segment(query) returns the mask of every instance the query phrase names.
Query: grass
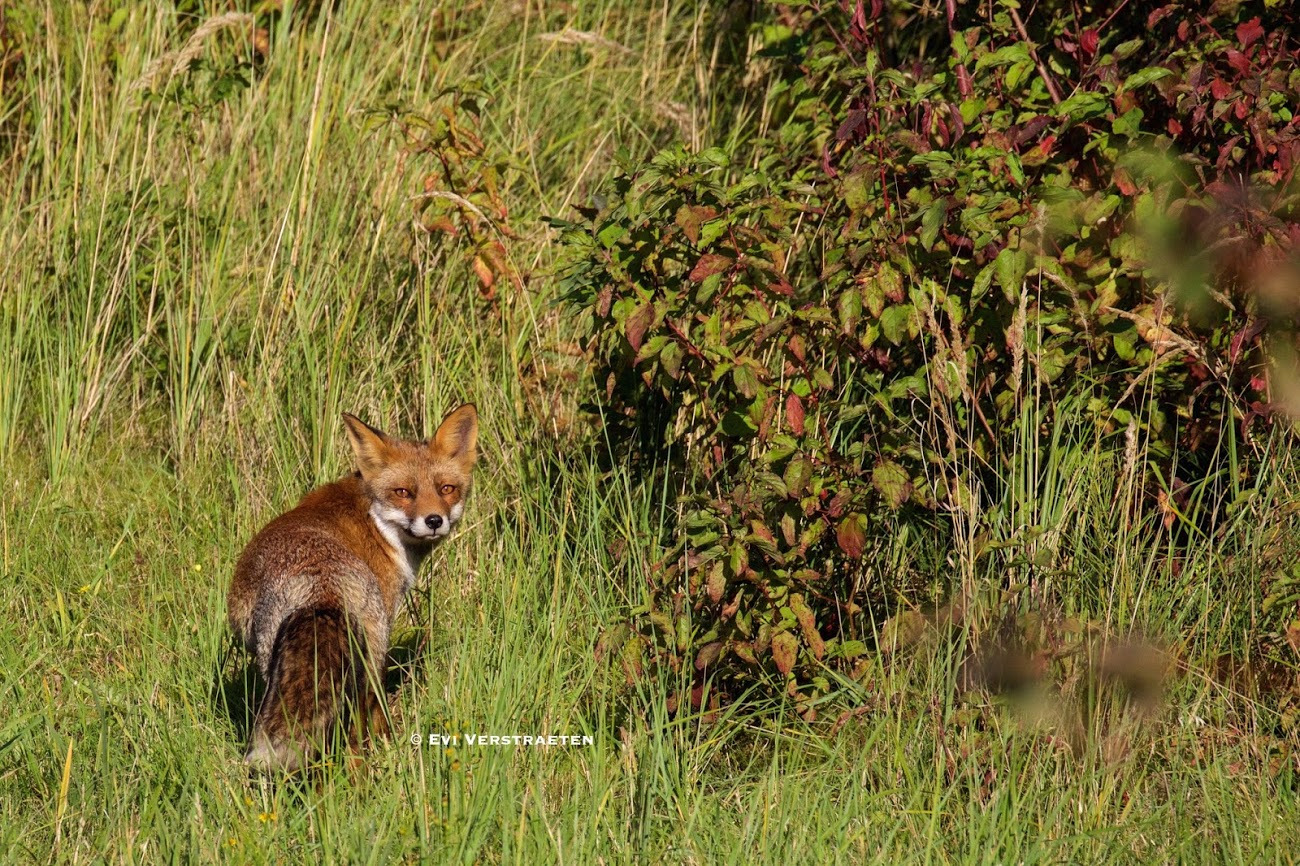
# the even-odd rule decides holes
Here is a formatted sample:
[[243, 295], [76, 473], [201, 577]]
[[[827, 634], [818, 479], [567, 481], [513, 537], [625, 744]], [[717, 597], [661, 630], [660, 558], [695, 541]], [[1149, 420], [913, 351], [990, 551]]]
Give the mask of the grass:
[[[1112, 500], [1117, 463], [1082, 439], [1035, 443], [1032, 423], [1011, 494], [984, 519], [1004, 540], [1031, 525], [1075, 566], [1041, 590], [1118, 629], [1138, 625], [1174, 646], [1185, 665], [1159, 713], [1110, 715], [1106, 701], [1081, 702], [1082, 734], [1047, 733], [1009, 705], [953, 688], [965, 634], [931, 634], [909, 651], [882, 655], [862, 683], [846, 683], [817, 723], [801, 720], [780, 703], [748, 702], [712, 720], [668, 710], [669, 674], [628, 686], [620, 669], [592, 652], [600, 632], [638, 604], [672, 513], [672, 496], [607, 463], [574, 407], [578, 371], [550, 287], [556, 245], [540, 220], [596, 193], [619, 148], [640, 156], [676, 138], [743, 137], [762, 95], [722, 98], [704, 9], [688, 2], [361, 4], [328, 5], [268, 34], [265, 55], [243, 88], [233, 61], [253, 51], [237, 19], [199, 44], [201, 64], [150, 90], [136, 87], [154, 61], [180, 51], [205, 16], [185, 19], [168, 3], [113, 8], [33, 0], [6, 8], [9, 25], [26, 33], [20, 65], [4, 67], [3, 170], [12, 190], [0, 206], [0, 697], [0, 849], [6, 861], [326, 861], [603, 862], [1291, 862], [1298, 834], [1293, 742], [1245, 687], [1207, 675], [1209, 659], [1248, 655], [1269, 521], [1297, 477], [1285, 454], [1244, 501], [1222, 543], [1197, 543], [1177, 570], [1154, 534], [1133, 529]], [[483, 425], [480, 473], [465, 525], [427, 566], [398, 637], [393, 737], [356, 772], [333, 766], [310, 783], [250, 779], [238, 761], [254, 697], [245, 659], [232, 652], [224, 621], [224, 591], [243, 542], [302, 493], [348, 468], [339, 412], [354, 411], [396, 433], [427, 434], [444, 411], [466, 399], [478, 402]], [[443, 87], [486, 92], [483, 151], [501, 162], [506, 248], [522, 286], [502, 277], [486, 300], [471, 270], [472, 240], [412, 231], [413, 203], [435, 161], [365, 121], [371, 110], [435, 113]], [[567, 748], [429, 747], [429, 733], [590, 735], [593, 745]], [[933, 557], [973, 586], [1001, 586], [998, 569], [972, 555], [974, 537]]]

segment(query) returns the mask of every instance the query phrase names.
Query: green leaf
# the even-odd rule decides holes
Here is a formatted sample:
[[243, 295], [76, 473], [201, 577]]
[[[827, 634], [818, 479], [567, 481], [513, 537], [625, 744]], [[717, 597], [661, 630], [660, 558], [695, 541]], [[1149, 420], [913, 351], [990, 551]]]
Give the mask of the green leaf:
[[697, 159], [701, 162], [720, 168], [724, 168], [730, 164], [730, 159], [726, 151], [720, 147], [710, 147], [698, 154]]
[[1148, 67], [1134, 73], [1127, 78], [1123, 85], [1123, 90], [1131, 90], [1154, 82], [1175, 74], [1173, 70], [1165, 67]]
[[886, 460], [877, 464], [872, 470], [871, 479], [873, 487], [879, 492], [886, 503], [892, 509], [898, 509], [910, 498], [912, 489], [911, 481], [903, 467], [894, 461]]
[[1135, 327], [1129, 327], [1124, 330], [1114, 334], [1112, 340], [1115, 352], [1123, 361], [1133, 361], [1137, 354], [1138, 336]]
[[854, 286], [849, 288], [840, 295], [837, 305], [837, 310], [842, 334], [849, 335], [856, 331], [859, 320], [860, 321], [863, 305], [862, 292], [858, 287]]
[[864, 654], [867, 650], [867, 646], [863, 641], [857, 640], [848, 640], [840, 643], [838, 654], [843, 659], [850, 660]]
[[801, 496], [812, 476], [813, 468], [811, 462], [802, 457], [794, 457], [789, 462], [783, 475], [782, 479], [790, 495], [797, 497]]
[[1005, 85], [1008, 90], [1015, 91], [1030, 77], [1034, 71], [1034, 64], [1028, 60], [1014, 63], [1008, 70], [1005, 79]]
[[1107, 112], [1109, 103], [1106, 97], [1100, 93], [1086, 90], [1080, 90], [1059, 104], [1055, 109], [1058, 116], [1067, 118], [1073, 122], [1080, 122]]
[[912, 334], [912, 329], [915, 311], [911, 304], [892, 305], [884, 310], [880, 318], [881, 329], [887, 339], [895, 345], [900, 345], [907, 341]]
[[706, 247], [710, 245], [729, 229], [729, 220], [725, 218], [716, 218], [703, 223], [700, 228], [699, 237], [699, 246]]
[[738, 365], [733, 369], [732, 374], [733, 381], [741, 394], [750, 399], [754, 398], [758, 392], [760, 385], [757, 375], [748, 366]]
[[1029, 258], [1027, 251], [1021, 249], [1008, 246], [1000, 252], [993, 263], [995, 276], [1008, 301], [1014, 302], [1019, 298], [1024, 278], [1028, 268]]
[[621, 223], [610, 223], [598, 232], [597, 239], [605, 248], [611, 248], [615, 246], [619, 240], [628, 234], [627, 230]]
[[652, 359], [659, 355], [668, 344], [670, 337], [663, 335], [656, 335], [645, 341], [638, 352], [635, 359], [635, 363], [640, 364]]
[[1039, 376], [1042, 381], [1049, 383], [1054, 381], [1062, 375], [1068, 366], [1068, 359], [1063, 349], [1059, 347], [1054, 347], [1037, 355], [1037, 364]]
[[750, 437], [756, 432], [757, 428], [749, 419], [745, 412], [731, 411], [722, 416], [720, 427], [724, 434], [731, 437], [742, 438]]
[[980, 270], [972, 284], [971, 297], [971, 308], [975, 309], [975, 303], [987, 293], [992, 283], [994, 272], [994, 264], [990, 263]]
[[922, 247], [928, 251], [932, 249], [937, 238], [938, 233], [943, 224], [948, 205], [946, 198], [940, 198], [933, 202], [922, 215], [919, 239]]

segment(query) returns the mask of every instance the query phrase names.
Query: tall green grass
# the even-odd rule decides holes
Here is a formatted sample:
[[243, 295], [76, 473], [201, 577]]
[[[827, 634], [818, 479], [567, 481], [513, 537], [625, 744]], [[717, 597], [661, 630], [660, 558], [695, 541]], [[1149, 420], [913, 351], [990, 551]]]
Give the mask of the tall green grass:
[[[637, 606], [673, 521], [673, 493], [613, 469], [575, 408], [580, 372], [550, 288], [555, 246], [540, 218], [591, 199], [621, 147], [637, 157], [672, 139], [739, 142], [765, 122], [761, 97], [722, 64], [739, 46], [709, 36], [715, 8], [684, 2], [326, 4], [285, 14], [255, 72], [232, 65], [253, 50], [241, 18], [190, 41], [224, 6], [188, 18], [167, 2], [109, 8], [33, 0], [4, 10], [23, 36], [21, 65], [3, 82], [7, 194], [0, 206], [0, 703], [0, 851], [19, 861], [274, 860], [528, 862], [1061, 862], [1288, 861], [1296, 837], [1295, 758], [1273, 714], [1204, 672], [1207, 658], [1246, 651], [1256, 618], [1252, 552], [1268, 544], [1268, 521], [1297, 478], [1284, 457], [1247, 497], [1219, 538], [1196, 540], [1179, 561], [1114, 498], [1125, 457], [1077, 428], [1044, 439], [1031, 413], [1010, 463], [1005, 501], [986, 498], [948, 551], [910, 535], [895, 542], [887, 568], [941, 562], [936, 580], [1003, 588], [1025, 564], [979, 551], [1032, 533], [1069, 571], [1035, 576], [1078, 614], [1175, 643], [1187, 669], [1155, 718], [1089, 722], [1080, 741], [953, 687], [964, 635], [933, 633], [908, 651], [882, 654], [860, 682], [846, 682], [815, 723], [758, 698], [707, 716], [668, 708], [679, 680], [664, 670], [629, 684], [619, 661], [596, 657], [598, 634]], [[254, 530], [308, 489], [348, 468], [338, 414], [346, 409], [394, 432], [419, 436], [462, 399], [479, 403], [484, 453], [465, 525], [428, 566], [397, 637], [393, 737], [356, 770], [333, 766], [305, 783], [250, 779], [238, 760], [252, 709], [252, 678], [224, 630], [224, 595], [235, 556]], [[485, 91], [484, 146], [511, 166], [502, 184], [520, 289], [501, 281], [491, 302], [477, 290], [467, 242], [413, 231], [414, 200], [431, 165], [364, 120], [375, 110], [433, 111], [446, 87]], [[429, 747], [428, 734], [590, 734], [595, 744], [576, 748]], [[168, 75], [189, 43], [199, 63]]]

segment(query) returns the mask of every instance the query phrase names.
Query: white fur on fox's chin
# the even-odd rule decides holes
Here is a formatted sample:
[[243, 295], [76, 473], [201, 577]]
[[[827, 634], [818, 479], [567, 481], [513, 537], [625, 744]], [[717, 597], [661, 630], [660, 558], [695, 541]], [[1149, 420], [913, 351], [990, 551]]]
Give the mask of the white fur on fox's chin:
[[414, 583], [416, 575], [428, 549], [408, 545], [402, 541], [402, 534], [407, 524], [406, 514], [399, 509], [386, 508], [377, 502], [372, 504], [370, 511], [371, 517], [381, 535], [390, 546], [392, 558], [402, 572], [402, 591], [404, 595]]

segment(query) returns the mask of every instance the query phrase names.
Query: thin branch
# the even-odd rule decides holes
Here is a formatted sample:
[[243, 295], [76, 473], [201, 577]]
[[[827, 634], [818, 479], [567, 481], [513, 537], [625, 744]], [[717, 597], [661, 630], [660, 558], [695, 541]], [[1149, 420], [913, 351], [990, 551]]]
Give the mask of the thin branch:
[[[1038, 56], [1037, 52], [1024, 24], [1015, 8], [1010, 6], [1009, 10], [1012, 18], [1022, 38], [1028, 46], [1030, 54], [1033, 60], [1054, 104], [1058, 104], [1062, 101], [1059, 90], [1045, 65]], [[950, 6], [956, 0], [948, 0]]]

